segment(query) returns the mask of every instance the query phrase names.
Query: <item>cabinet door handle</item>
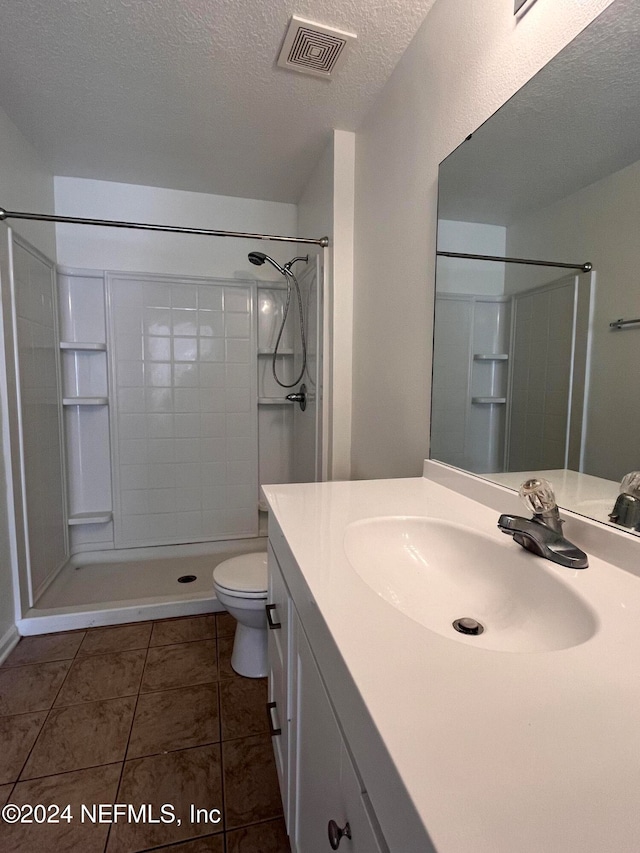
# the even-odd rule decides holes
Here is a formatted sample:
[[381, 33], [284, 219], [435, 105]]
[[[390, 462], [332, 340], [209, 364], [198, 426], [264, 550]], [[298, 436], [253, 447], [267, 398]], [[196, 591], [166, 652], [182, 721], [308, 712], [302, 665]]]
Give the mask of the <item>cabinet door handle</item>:
[[352, 838], [351, 833], [350, 826], [348, 822], [345, 824], [344, 828], [340, 828], [336, 822], [331, 819], [328, 824], [328, 836], [330, 845], [332, 850], [338, 850], [340, 842], [343, 837], [350, 839]]
[[266, 705], [270, 734], [272, 736], [281, 735], [282, 731], [280, 727], [274, 727], [273, 721], [272, 712], [277, 706], [277, 702], [270, 702]]
[[282, 626], [281, 622], [277, 622], [273, 620], [272, 613], [276, 608], [276, 604], [267, 604], [265, 606], [268, 624], [268, 628], [272, 630], [276, 629], [280, 629]]

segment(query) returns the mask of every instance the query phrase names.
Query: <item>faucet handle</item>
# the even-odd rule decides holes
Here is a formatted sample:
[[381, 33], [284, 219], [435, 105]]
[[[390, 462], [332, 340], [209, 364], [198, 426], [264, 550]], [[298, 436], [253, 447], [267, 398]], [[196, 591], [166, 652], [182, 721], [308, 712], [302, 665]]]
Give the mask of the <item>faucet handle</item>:
[[519, 496], [530, 511], [535, 515], [540, 515], [548, 512], [554, 510], [557, 506], [552, 484], [544, 478], [534, 478], [527, 479], [522, 485], [519, 490]]
[[626, 494], [640, 499], [640, 471], [634, 471], [626, 474], [623, 478], [620, 485], [620, 494]]
[[533, 513], [534, 519], [546, 525], [558, 533], [562, 533], [562, 526], [563, 522], [560, 518], [552, 484], [544, 478], [533, 477], [523, 483], [520, 488], [519, 495], [529, 510]]
[[624, 476], [621, 482], [618, 496], [613, 509], [609, 515], [609, 520], [624, 527], [640, 531], [640, 471], [630, 472]]

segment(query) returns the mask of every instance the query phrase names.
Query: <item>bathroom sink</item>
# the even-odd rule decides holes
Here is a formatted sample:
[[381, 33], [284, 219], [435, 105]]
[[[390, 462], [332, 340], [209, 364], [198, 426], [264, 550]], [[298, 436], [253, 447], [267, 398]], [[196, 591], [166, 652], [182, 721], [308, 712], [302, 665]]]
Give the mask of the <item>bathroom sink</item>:
[[[587, 603], [544, 565], [544, 561], [514, 546], [510, 540], [504, 543], [456, 523], [422, 517], [387, 516], [360, 520], [347, 526], [344, 538], [344, 549], [350, 565], [365, 583], [390, 605], [427, 628], [451, 639], [480, 648], [508, 652], [539, 652], [566, 649], [586, 642], [597, 631], [597, 618]], [[463, 629], [476, 631], [475, 622], [484, 630], [478, 634], [461, 633], [453, 627], [453, 622], [460, 619], [473, 621], [463, 623]], [[574, 574], [566, 568], [568, 579]]]

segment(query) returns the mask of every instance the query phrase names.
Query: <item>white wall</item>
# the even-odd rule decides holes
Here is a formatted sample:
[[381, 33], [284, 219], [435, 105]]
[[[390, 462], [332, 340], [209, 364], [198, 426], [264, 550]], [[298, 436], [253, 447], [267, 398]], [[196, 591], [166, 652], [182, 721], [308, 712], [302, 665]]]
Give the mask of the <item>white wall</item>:
[[[81, 268], [153, 272], [181, 275], [252, 278], [275, 280], [281, 277], [270, 266], [256, 267], [247, 262], [247, 252], [257, 249], [281, 260], [290, 256], [291, 244], [231, 238], [171, 234], [64, 224], [56, 225], [59, 264]], [[297, 236], [297, 205], [76, 178], [55, 177], [55, 213], [62, 215], [268, 234]]]
[[321, 480], [331, 479], [332, 464], [331, 447], [331, 439], [334, 409], [333, 405], [331, 383], [331, 366], [332, 330], [328, 320], [332, 300], [334, 247], [333, 242], [334, 224], [333, 205], [334, 139], [332, 135], [307, 183], [303, 192], [298, 201], [298, 224], [301, 235], [327, 236], [331, 238], [328, 248], [318, 250], [324, 253], [323, 264], [322, 297], [324, 313], [322, 320], [322, 327], [317, 330], [323, 339], [322, 365], [319, 378], [322, 388], [321, 412], [316, 412], [316, 419], [321, 445]]
[[333, 421], [332, 444], [332, 479], [348, 479], [351, 475], [352, 461], [351, 456], [353, 389], [353, 320], [354, 223], [355, 209], [355, 134], [343, 131], [334, 131], [334, 170], [333, 193], [334, 198], [333, 263], [333, 300], [331, 318], [333, 337], [332, 368]]
[[[570, 262], [592, 262], [597, 281], [593, 311], [592, 369], [590, 379], [585, 468], [586, 473], [619, 481], [626, 472], [640, 468], [636, 440], [632, 437], [634, 430], [620, 429], [619, 424], [637, 424], [640, 420], [640, 399], [635, 388], [630, 386], [630, 377], [636, 375], [640, 342], [640, 329], [634, 326], [620, 332], [610, 331], [609, 322], [621, 317], [631, 319], [640, 316], [640, 286], [638, 272], [640, 261], [638, 230], [640, 226], [640, 161], [513, 225], [507, 231], [507, 252]], [[507, 286], [509, 292], [517, 292], [558, 276], [558, 272], [522, 268], [508, 271]]]
[[[438, 293], [460, 293], [482, 295], [503, 295], [505, 286], [505, 264], [497, 262], [487, 262], [465, 259], [437, 257], [437, 273]], [[442, 251], [491, 255], [502, 257], [506, 254], [506, 227], [480, 223], [460, 222], [440, 219], [438, 223], [438, 249]]]
[[355, 135], [350, 132], [336, 130], [311, 176], [298, 204], [298, 221], [300, 234], [317, 237], [330, 236], [330, 246], [326, 252], [324, 310], [324, 370], [325, 416], [323, 424], [325, 475], [328, 479], [349, 479], [351, 472], [353, 308], [353, 248], [355, 157]]
[[356, 155], [355, 299], [352, 460], [354, 477], [419, 476], [428, 448], [431, 345], [437, 208], [437, 169], [440, 162], [609, 4], [612, 0], [540, 0], [523, 15], [513, 16], [511, 3], [501, 0], [437, 0], [357, 134]]
[[[6, 210], [24, 211], [40, 213], [52, 213], [54, 209], [54, 193], [53, 176], [43, 159], [14, 125], [4, 111], [0, 110], [0, 206]], [[52, 224], [30, 222], [10, 219], [6, 223], [52, 260], [56, 261], [55, 232]]]

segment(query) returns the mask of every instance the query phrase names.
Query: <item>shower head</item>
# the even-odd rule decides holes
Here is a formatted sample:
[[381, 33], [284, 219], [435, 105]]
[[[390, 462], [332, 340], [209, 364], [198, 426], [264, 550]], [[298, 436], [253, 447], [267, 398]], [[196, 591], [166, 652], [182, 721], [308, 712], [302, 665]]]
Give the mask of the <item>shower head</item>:
[[260, 252], [250, 252], [247, 257], [252, 264], [259, 266], [263, 265], [267, 261], [278, 270], [281, 274], [286, 276], [287, 271], [268, 255]]

